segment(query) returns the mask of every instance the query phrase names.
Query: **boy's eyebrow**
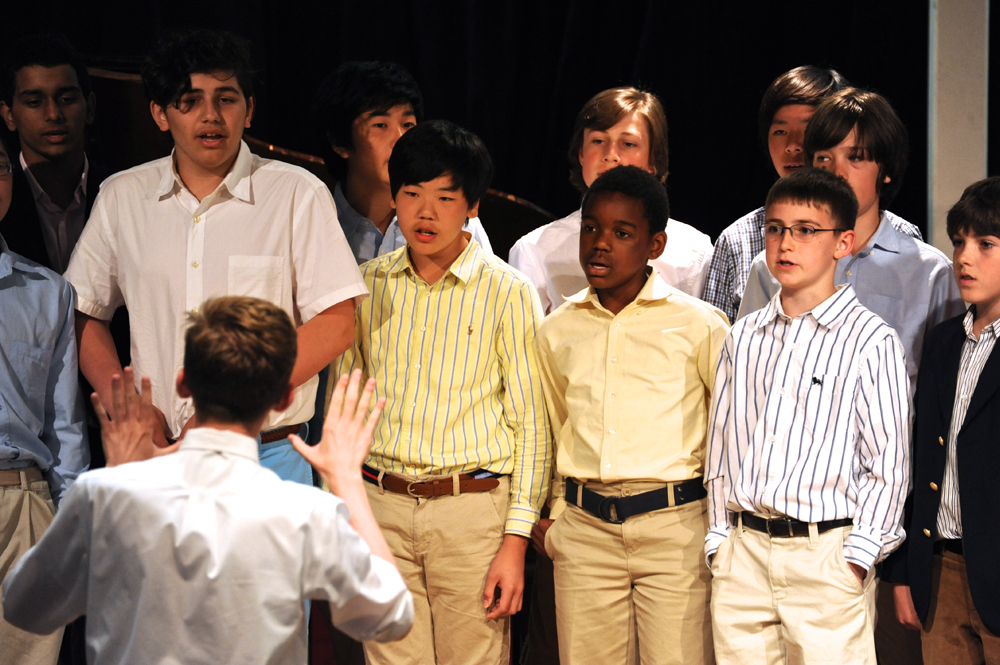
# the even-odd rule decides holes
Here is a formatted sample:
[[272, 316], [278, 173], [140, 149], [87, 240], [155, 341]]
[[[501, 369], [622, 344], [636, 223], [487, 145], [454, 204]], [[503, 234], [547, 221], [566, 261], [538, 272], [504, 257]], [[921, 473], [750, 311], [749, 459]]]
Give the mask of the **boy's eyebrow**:
[[[56, 96], [69, 92], [78, 92], [82, 93], [82, 90], [79, 86], [73, 85], [61, 86], [56, 91]], [[18, 97], [25, 96], [41, 96], [46, 93], [41, 89], [29, 89], [27, 90], [18, 91]]]
[[[236, 86], [223, 86], [213, 89], [213, 93], [222, 93], [243, 94]], [[192, 88], [182, 93], [181, 97], [192, 94], [204, 94], [206, 91], [200, 88]]]

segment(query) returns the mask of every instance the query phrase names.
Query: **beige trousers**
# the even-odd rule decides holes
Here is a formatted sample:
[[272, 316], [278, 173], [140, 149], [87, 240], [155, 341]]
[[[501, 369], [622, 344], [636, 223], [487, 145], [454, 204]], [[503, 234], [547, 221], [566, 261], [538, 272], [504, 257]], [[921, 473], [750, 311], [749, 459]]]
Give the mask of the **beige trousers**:
[[[679, 663], [713, 664], [711, 625], [709, 614], [710, 575], [703, 561], [703, 546], [707, 528], [706, 499], [631, 517], [622, 525], [610, 524], [571, 504], [546, 533], [546, 549], [553, 562], [560, 661], [565, 665], [625, 665], [635, 661], [632, 621], [637, 625], [639, 660], [643, 665]], [[636, 493], [663, 485], [632, 483], [611, 485], [587, 484], [588, 488], [606, 495]]]
[[944, 663], [951, 665], [1000, 665], [1000, 636], [993, 633], [984, 625], [972, 601], [964, 556], [950, 552], [933, 557], [931, 603], [921, 636], [924, 661], [929, 664]]
[[712, 563], [712, 617], [717, 662], [721, 664], [833, 664], [876, 663], [874, 647], [874, 599], [876, 574], [870, 571], [862, 585], [843, 557], [843, 544], [852, 527], [845, 527], [805, 537], [771, 538], [766, 534], [737, 526], [719, 548]]
[[509, 498], [509, 478], [500, 478], [500, 486], [491, 491], [422, 499], [381, 491], [376, 486], [366, 483], [369, 502], [414, 600], [415, 618], [411, 632], [400, 641], [387, 643], [365, 642], [364, 647], [367, 663], [375, 665], [510, 665], [509, 619], [486, 620], [481, 598], [489, 567], [502, 542]]
[[[10, 571], [25, 553], [37, 542], [53, 520], [55, 510], [46, 481], [28, 482], [22, 472], [22, 485], [0, 487], [0, 579], [5, 579]], [[0, 617], [0, 665], [51, 665], [56, 663], [62, 641], [63, 627], [48, 635], [38, 635], [15, 628]]]

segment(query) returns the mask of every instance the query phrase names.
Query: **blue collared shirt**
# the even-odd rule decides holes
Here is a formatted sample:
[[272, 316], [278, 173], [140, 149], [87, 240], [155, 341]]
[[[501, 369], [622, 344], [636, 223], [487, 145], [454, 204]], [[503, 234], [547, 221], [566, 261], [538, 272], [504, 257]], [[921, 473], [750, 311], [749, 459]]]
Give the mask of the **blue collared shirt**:
[[74, 327], [75, 296], [70, 284], [56, 273], [11, 252], [0, 236], [0, 310], [2, 317], [0, 328], [0, 469], [18, 469], [36, 465], [42, 470], [56, 504], [79, 474], [88, 469], [90, 460], [85, 431], [83, 405], [79, 394], [77, 348]]
[[[953, 275], [951, 261], [940, 250], [906, 235], [889, 223], [885, 215], [876, 232], [863, 249], [856, 254], [843, 257], [838, 261], [835, 279], [836, 285], [851, 284], [862, 305], [878, 315], [896, 331], [904, 348], [909, 381], [914, 386], [925, 335], [933, 326], [966, 310]], [[754, 259], [743, 295], [738, 318], [765, 307], [780, 289], [780, 285], [767, 268], [766, 260], [763, 251]]]
[[[345, 197], [340, 182], [334, 188], [334, 199], [341, 227], [355, 257], [358, 265], [404, 246], [406, 242], [401, 232], [396, 218], [388, 225], [385, 235], [381, 233], [374, 222], [354, 210]], [[463, 229], [470, 232], [483, 251], [494, 255], [490, 242], [479, 218], [475, 217], [467, 220]]]

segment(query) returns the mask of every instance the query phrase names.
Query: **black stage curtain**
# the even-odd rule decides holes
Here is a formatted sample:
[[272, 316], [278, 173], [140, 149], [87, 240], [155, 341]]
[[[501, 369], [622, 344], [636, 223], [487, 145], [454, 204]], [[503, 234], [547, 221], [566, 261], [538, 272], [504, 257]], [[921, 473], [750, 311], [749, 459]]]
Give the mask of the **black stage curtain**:
[[[353, 59], [395, 60], [410, 70], [423, 88], [427, 116], [451, 119], [477, 132], [490, 148], [497, 168], [493, 187], [521, 196], [560, 216], [576, 208], [580, 197], [569, 184], [565, 152], [576, 112], [593, 93], [620, 84], [639, 84], [659, 94], [669, 115], [671, 149], [669, 186], [673, 216], [715, 236], [732, 221], [761, 204], [775, 175], [757, 139], [756, 115], [763, 90], [777, 74], [803, 63], [836, 67], [855, 85], [877, 90], [890, 99], [910, 131], [911, 160], [904, 184], [890, 209], [926, 229], [926, 165], [928, 1], [924, 0], [848, 0], [829, 2], [719, 0], [712, 2], [542, 0], [535, 2], [489, 0], [384, 2], [337, 1], [317, 2], [247, 0], [175, 1], [90, 0], [85, 2], [21, 1], [0, 24], [0, 38], [8, 39], [31, 28], [61, 29], [87, 56], [97, 60], [139, 57], [163, 30], [198, 25], [231, 30], [252, 39], [259, 74], [258, 107], [252, 134], [286, 148], [315, 153], [314, 138], [305, 120], [318, 81], [341, 62]], [[528, 229], [490, 229], [503, 248]]]

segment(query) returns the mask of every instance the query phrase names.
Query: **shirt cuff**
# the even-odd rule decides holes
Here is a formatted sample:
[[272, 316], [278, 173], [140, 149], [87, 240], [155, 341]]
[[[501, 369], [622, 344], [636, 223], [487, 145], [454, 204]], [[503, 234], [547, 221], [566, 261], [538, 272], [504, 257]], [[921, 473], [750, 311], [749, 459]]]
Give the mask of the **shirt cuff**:
[[845, 559], [850, 563], [854, 563], [868, 570], [876, 563], [882, 550], [882, 539], [880, 534], [872, 529], [856, 525], [846, 539], [843, 546]]
[[84, 298], [77, 294], [76, 309], [86, 315], [104, 321], [110, 321], [118, 307], [105, 307], [96, 301]]
[[511, 505], [508, 511], [505, 526], [505, 534], [513, 534], [523, 536], [530, 539], [532, 527], [539, 521], [540, 512], [530, 506], [518, 505]]
[[720, 546], [728, 537], [732, 527], [727, 524], [710, 529], [705, 539], [705, 554], [706, 564], [710, 565], [709, 561], [716, 552]]

